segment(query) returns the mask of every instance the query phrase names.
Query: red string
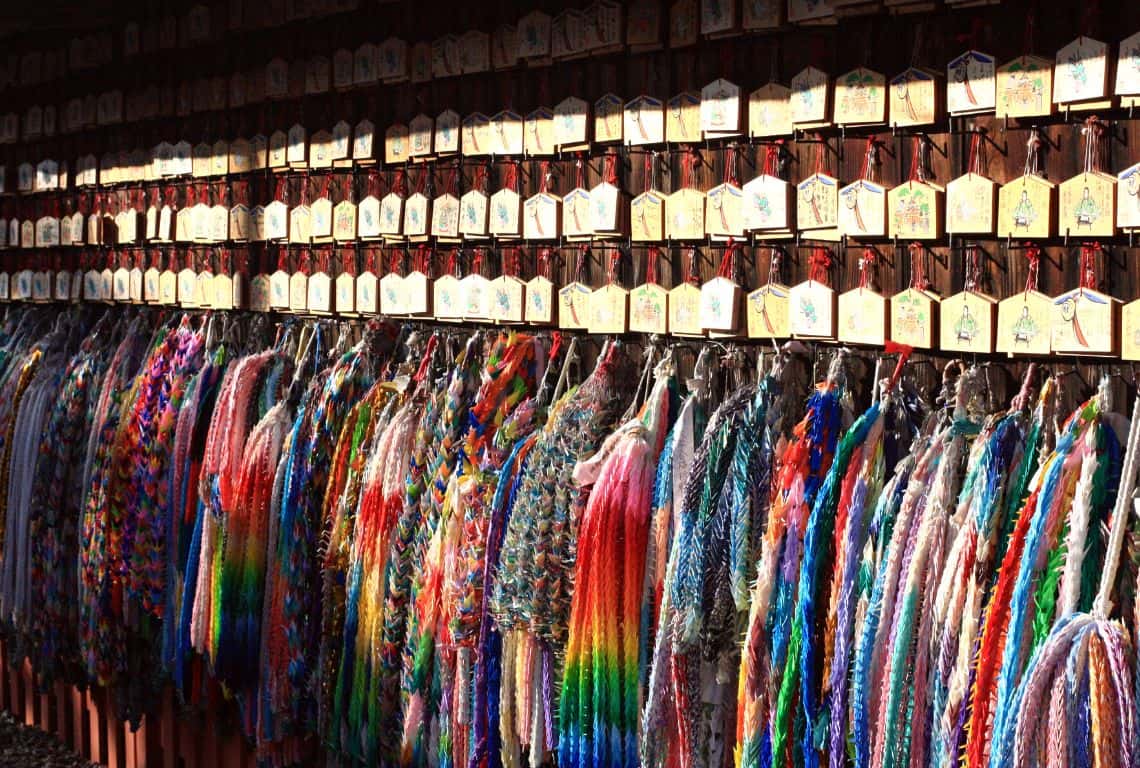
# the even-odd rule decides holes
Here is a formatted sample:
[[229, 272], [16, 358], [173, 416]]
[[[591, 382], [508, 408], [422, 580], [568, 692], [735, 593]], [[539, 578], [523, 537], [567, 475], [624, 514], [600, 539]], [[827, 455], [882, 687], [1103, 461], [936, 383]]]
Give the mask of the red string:
[[644, 176], [643, 180], [644, 184], [644, 191], [648, 192], [653, 189], [653, 175], [654, 153], [648, 152], [644, 156]]
[[775, 175], [780, 163], [780, 151], [783, 145], [783, 139], [769, 145], [764, 151], [764, 175]]
[[912, 242], [908, 247], [911, 260], [911, 287], [918, 290], [925, 290], [927, 283], [924, 266], [924, 250], [922, 245], [917, 242]]
[[406, 182], [407, 184], [406, 171], [402, 167], [396, 170], [394, 182], [391, 188], [396, 194], [402, 197], [406, 196], [407, 192]]
[[[289, 270], [289, 254], [287, 249], [278, 248], [277, 268], [279, 271], [288, 272]], [[177, 252], [175, 255], [175, 260], [177, 260]]]
[[682, 187], [687, 188], [692, 186], [693, 176], [696, 160], [696, 154], [694, 149], [686, 147], [681, 160], [682, 166]]
[[1028, 264], [1025, 292], [1036, 291], [1038, 287], [1040, 254], [1040, 249], [1033, 244], [1027, 244], [1026, 249], [1026, 257]]
[[445, 179], [444, 192], [450, 195], [454, 195], [455, 191], [455, 187], [458, 168], [454, 163], [450, 168]]
[[737, 166], [737, 148], [734, 146], [728, 148], [726, 156], [723, 181], [738, 187]]
[[471, 267], [471, 274], [476, 275], [482, 275], [485, 253], [485, 249], [481, 248], [476, 248], [474, 254]]
[[914, 181], [921, 181], [925, 178], [922, 166], [922, 152], [923, 138], [919, 136], [914, 136], [912, 143], [912, 156], [909, 180]]
[[550, 248], [543, 248], [539, 250], [538, 259], [539, 274], [548, 280], [552, 278], [552, 252]]
[[868, 137], [865, 148], [862, 166], [859, 178], [865, 180], [873, 180], [871, 175], [873, 165], [876, 164], [877, 154], [877, 140], [873, 137]]
[[809, 280], [813, 282], [817, 282], [825, 285], [829, 284], [828, 277], [831, 261], [829, 252], [824, 248], [814, 248], [812, 254], [810, 264]]
[[518, 168], [517, 161], [513, 160], [507, 160], [504, 175], [504, 188], [517, 192]]
[[389, 261], [389, 267], [388, 272], [396, 274], [402, 274], [403, 258], [403, 253], [402, 249], [395, 248], [390, 252]]
[[699, 281], [699, 276], [696, 269], [697, 249], [691, 245], [687, 250], [686, 255], [686, 259], [684, 265], [684, 282], [696, 285]]
[[736, 273], [737, 259], [737, 255], [740, 248], [740, 244], [730, 237], [721, 259], [717, 274], [720, 277], [732, 280]]
[[968, 291], [972, 291], [976, 290], [980, 279], [981, 270], [980, 263], [980, 250], [975, 246], [970, 246], [966, 252], [966, 260], [964, 278], [964, 289]]
[[816, 133], [817, 148], [816, 155], [815, 173], [818, 174], [824, 173], [826, 167], [825, 162], [828, 146], [821, 134]]
[[617, 269], [620, 263], [621, 253], [620, 249], [616, 248], [612, 248], [610, 252], [610, 257], [607, 264], [607, 282], [611, 284], [615, 282], [616, 280]]
[[1082, 245], [1081, 250], [1081, 271], [1080, 288], [1085, 289], [1096, 290], [1098, 285], [1097, 272], [1097, 259], [1102, 251], [1100, 243]]
[[972, 174], [979, 173], [982, 162], [981, 154], [982, 148], [982, 137], [980, 132], [976, 132], [972, 134], [968, 157], [967, 172]]
[[870, 273], [874, 267], [876, 259], [876, 253], [873, 248], [865, 247], [859, 260], [859, 269], [860, 273], [859, 288], [864, 289], [870, 287], [871, 283]]
[[585, 188], [586, 179], [585, 178], [585, 166], [584, 153], [578, 152], [576, 158], [575, 164], [576, 172], [576, 177], [575, 186], [578, 188]]
[[647, 259], [645, 277], [645, 283], [654, 284], [658, 283], [657, 276], [658, 260], [661, 253], [660, 249], [656, 246], [650, 246], [647, 251]]
[[605, 156], [604, 175], [605, 181], [612, 185], [616, 186], [618, 178], [617, 175], [617, 154], [611, 149]]
[[545, 193], [549, 192], [549, 186], [551, 163], [547, 160], [543, 160], [540, 164], [540, 172], [541, 176], [540, 187], [540, 192]]
[[311, 269], [311, 255], [309, 249], [302, 249], [300, 252], [297, 272], [308, 275]]
[[449, 253], [446, 268], [446, 274], [454, 276], [458, 276], [458, 248], [452, 248]]
[[519, 262], [520, 260], [518, 248], [505, 248], [501, 253], [501, 270], [503, 275], [508, 276], [517, 277], [519, 272]]

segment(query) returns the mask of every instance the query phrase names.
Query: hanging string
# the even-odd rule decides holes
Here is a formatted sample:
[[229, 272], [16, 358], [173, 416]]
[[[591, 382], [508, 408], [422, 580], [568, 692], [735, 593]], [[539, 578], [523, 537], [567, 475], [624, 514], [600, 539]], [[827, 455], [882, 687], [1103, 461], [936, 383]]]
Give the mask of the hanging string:
[[831, 257], [828, 249], [820, 247], [813, 247], [810, 259], [809, 281], [829, 285], [829, 272], [831, 265]]
[[920, 242], [911, 242], [908, 247], [910, 257], [911, 275], [911, 280], [910, 287], [921, 291], [927, 289], [928, 285], [925, 273], [925, 249]]
[[475, 248], [471, 264], [470, 274], [473, 275], [483, 276], [483, 268], [485, 259], [486, 249], [484, 248]]
[[730, 237], [724, 250], [720, 264], [717, 272], [717, 276], [730, 280], [734, 279], [737, 273], [737, 256], [741, 247], [739, 243]]
[[606, 154], [604, 162], [604, 180], [610, 184], [616, 186], [618, 181], [617, 169], [618, 159], [616, 152], [611, 149]]
[[877, 176], [877, 166], [879, 165], [878, 148], [878, 143], [875, 137], [868, 137], [862, 162], [862, 165], [859, 178], [865, 180], [874, 182]]
[[617, 271], [621, 258], [621, 250], [615, 247], [610, 249], [610, 256], [607, 262], [607, 284], [613, 284], [616, 282]]
[[966, 251], [965, 258], [964, 281], [964, 290], [972, 292], [977, 291], [981, 276], [980, 255], [980, 249], [976, 246], [969, 246]]
[[699, 283], [699, 275], [697, 269], [697, 250], [693, 245], [686, 248], [686, 256], [684, 262], [683, 279], [685, 283], [695, 285]]
[[926, 139], [922, 136], [914, 136], [912, 142], [912, 155], [909, 180], [924, 183], [926, 179], [925, 170], [925, 161]]
[[573, 277], [574, 282], [584, 283], [586, 263], [589, 252], [589, 246], [584, 244], [578, 248]]
[[1025, 287], [1025, 293], [1036, 292], [1038, 288], [1040, 256], [1040, 249], [1036, 246], [1032, 244], [1027, 244], [1025, 253], [1027, 262], [1027, 273]]
[[389, 262], [389, 273], [398, 275], [402, 275], [405, 254], [402, 248], [393, 248], [390, 253]]
[[548, 193], [552, 176], [551, 165], [550, 161], [544, 159], [540, 164], [540, 192], [544, 194]]
[[765, 155], [762, 170], [762, 175], [774, 177], [778, 175], [778, 170], [780, 157], [783, 147], [783, 140], [777, 140], [776, 142], [768, 144], [765, 150]]
[[980, 174], [983, 168], [987, 167], [985, 155], [985, 149], [986, 145], [982, 129], [975, 129], [971, 136], [967, 167], [967, 173], [972, 174]]
[[1039, 149], [1041, 142], [1041, 138], [1036, 127], [1030, 131], [1027, 141], [1027, 151], [1024, 172], [1025, 177], [1038, 172]]
[[511, 247], [502, 249], [500, 257], [500, 262], [501, 273], [505, 276], [514, 277], [518, 277], [520, 266], [520, 250], [516, 247]]
[[643, 188], [646, 193], [655, 189], [655, 177], [654, 179], [656, 152], [645, 152], [644, 157], [643, 184]]
[[874, 249], [869, 247], [865, 247], [859, 259], [858, 266], [860, 275], [859, 280], [859, 287], [860, 291], [871, 287], [872, 283], [871, 274], [876, 262], [876, 253]]
[[1095, 115], [1087, 118], [1082, 129], [1082, 135], [1084, 142], [1084, 173], [1099, 172], [1102, 168], [1106, 149], [1104, 145], [1105, 127]]
[[660, 258], [661, 252], [659, 247], [655, 245], [651, 245], [647, 250], [647, 255], [645, 275], [645, 282], [648, 284], [657, 284], [658, 259]]
[[538, 273], [549, 281], [552, 277], [552, 249], [543, 247], [538, 251]]
[[825, 174], [828, 166], [827, 157], [829, 146], [821, 134], [817, 132], [815, 136], [816, 146], [816, 158], [814, 174]]
[[518, 192], [518, 164], [516, 160], [511, 159], [506, 161], [504, 175], [503, 188]]
[[1102, 251], [1101, 243], [1095, 243], [1082, 245], [1080, 255], [1080, 289], [1098, 290], [1097, 261]]
[[690, 188], [693, 184], [693, 176], [696, 163], [696, 151], [687, 145], [683, 152], [681, 159], [682, 172], [681, 177], [681, 188]]
[[737, 154], [739, 152], [734, 144], [727, 149], [723, 178], [723, 182], [735, 186], [739, 186], [737, 166], [738, 162]]

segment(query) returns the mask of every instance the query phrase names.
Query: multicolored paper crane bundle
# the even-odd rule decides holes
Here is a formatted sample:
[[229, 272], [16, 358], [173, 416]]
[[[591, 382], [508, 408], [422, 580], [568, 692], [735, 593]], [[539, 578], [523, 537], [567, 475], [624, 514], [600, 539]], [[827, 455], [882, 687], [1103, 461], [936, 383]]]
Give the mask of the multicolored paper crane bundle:
[[204, 710], [231, 699], [261, 764], [467, 768], [747, 768], [1140, 767], [1136, 637], [1140, 627], [1140, 518], [1135, 509], [1140, 423], [1114, 412], [1111, 380], [1073, 400], [1073, 381], [1028, 370], [1010, 407], [998, 407], [984, 369], [951, 362], [928, 393], [901, 360], [890, 378], [864, 377], [858, 353], [835, 353], [820, 382], [811, 382], [809, 352], [791, 344], [749, 373], [745, 350], [716, 344], [670, 346], [518, 332], [288, 320], [275, 329], [236, 315], [94, 308], [22, 307], [0, 320], [0, 626], [40, 680], [109, 686], [126, 718], [139, 723], [172, 685], [182, 706]]

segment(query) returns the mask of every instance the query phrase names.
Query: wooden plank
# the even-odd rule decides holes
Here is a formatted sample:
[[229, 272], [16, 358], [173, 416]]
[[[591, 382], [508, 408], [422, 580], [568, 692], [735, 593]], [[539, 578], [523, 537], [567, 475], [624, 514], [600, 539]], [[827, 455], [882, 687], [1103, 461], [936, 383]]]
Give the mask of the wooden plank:
[[37, 703], [38, 695], [35, 690], [34, 680], [29, 662], [25, 660], [22, 664], [20, 672], [21, 673], [23, 702], [22, 706], [23, 710], [24, 724], [33, 727], [37, 727]]
[[102, 689], [105, 710], [106, 756], [106, 764], [108, 768], [125, 768], [125, 726], [116, 716], [112, 694], [109, 689]]
[[85, 695], [88, 711], [87, 726], [90, 747], [87, 758], [95, 762], [106, 764], [107, 760], [107, 751], [105, 699], [103, 690], [98, 688], [90, 688]]
[[86, 693], [72, 686], [69, 690], [69, 698], [72, 724], [70, 745], [72, 749], [87, 759], [91, 759], [91, 750], [89, 720]]

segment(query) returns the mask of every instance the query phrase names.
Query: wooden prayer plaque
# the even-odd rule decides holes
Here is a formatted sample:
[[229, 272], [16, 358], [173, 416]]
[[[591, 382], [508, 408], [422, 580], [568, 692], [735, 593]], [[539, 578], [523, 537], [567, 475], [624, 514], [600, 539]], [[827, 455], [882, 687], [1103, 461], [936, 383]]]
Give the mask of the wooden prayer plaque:
[[826, 285], [818, 281], [808, 280], [793, 286], [789, 292], [789, 325], [792, 336], [798, 338], [834, 339], [836, 335], [836, 301], [834, 291]]
[[1116, 186], [1117, 202], [1117, 226], [1123, 230], [1130, 230], [1140, 228], [1140, 162], [1122, 171], [1118, 176], [1118, 181]]
[[791, 109], [791, 88], [772, 82], [754, 90], [749, 97], [749, 136], [754, 137], [765, 138], [791, 135], [794, 131]]
[[742, 210], [743, 206], [743, 190], [734, 184], [723, 183], [710, 190], [706, 195], [705, 228], [707, 234], [722, 237], [742, 237], [744, 233]]
[[1008, 354], [1041, 355], [1049, 354], [1051, 347], [1052, 298], [1034, 290], [1020, 292], [998, 302], [998, 314], [996, 352]]
[[625, 143], [634, 146], [656, 145], [665, 142], [665, 111], [663, 102], [650, 96], [642, 95], [625, 105], [623, 116]]
[[555, 307], [553, 284], [546, 278], [540, 275], [533, 278], [527, 282], [525, 293], [525, 309], [524, 318], [526, 323], [541, 324], [552, 324], [556, 319], [554, 315]]
[[964, 291], [943, 299], [940, 306], [940, 348], [959, 352], [988, 354], [994, 351], [994, 334], [996, 307], [995, 299], [975, 291]]
[[435, 119], [434, 150], [437, 155], [451, 154], [458, 153], [460, 149], [461, 120], [459, 114], [452, 110], [445, 110]]
[[621, 232], [620, 217], [620, 193], [617, 187], [607, 181], [602, 181], [590, 190], [591, 227], [595, 235], [616, 234]]
[[1028, 174], [1010, 181], [999, 188], [998, 203], [997, 236], [1001, 238], [1047, 238], [1053, 235], [1053, 211], [1055, 206], [1056, 186], [1037, 174]]
[[460, 202], [460, 213], [459, 230], [460, 234], [466, 237], [482, 238], [488, 236], [488, 196], [481, 191], [473, 189], [464, 194]]
[[471, 157], [491, 154], [491, 124], [490, 117], [480, 112], [475, 112], [463, 118], [463, 139], [462, 143], [464, 155]]
[[554, 135], [554, 116], [552, 111], [545, 107], [540, 107], [527, 115], [524, 127], [524, 151], [527, 156], [549, 156], [555, 152], [556, 146]]
[[701, 140], [700, 123], [700, 109], [701, 101], [700, 96], [692, 92], [683, 92], [671, 98], [667, 103], [665, 115], [665, 127], [666, 141], [670, 143], [676, 143], [697, 142]]
[[454, 238], [459, 238], [459, 223], [460, 201], [455, 195], [444, 193], [433, 200], [431, 208], [431, 233], [433, 237]]
[[489, 283], [488, 319], [494, 322], [512, 324], [523, 322], [526, 308], [525, 295], [526, 283], [514, 275], [501, 275]]
[[389, 192], [381, 201], [380, 209], [379, 228], [381, 235], [395, 236], [400, 234], [402, 225], [404, 221], [404, 198], [394, 192]]
[[339, 242], [349, 242], [355, 240], [357, 235], [357, 206], [349, 200], [343, 200], [335, 206], [333, 213], [333, 239]]
[[1049, 115], [1053, 107], [1053, 64], [1050, 60], [1035, 56], [1023, 55], [997, 68], [996, 107], [997, 118], [1023, 118]]
[[665, 204], [666, 198], [656, 191], [650, 190], [632, 199], [630, 208], [631, 238], [633, 242], [656, 242], [664, 239]]
[[623, 139], [623, 103], [621, 98], [611, 93], [607, 93], [598, 99], [594, 105], [594, 142], [599, 144], [610, 143], [620, 143]]
[[946, 188], [947, 216], [947, 231], [951, 234], [990, 235], [994, 234], [997, 200], [997, 183], [977, 173], [967, 173], [950, 181]]
[[429, 199], [421, 192], [414, 192], [404, 201], [404, 210], [403, 233], [405, 237], [413, 238], [424, 237], [431, 231]]
[[705, 237], [704, 221], [705, 195], [698, 190], [687, 187], [674, 192], [665, 199], [666, 237], [671, 240], [699, 240]]
[[381, 202], [375, 197], [370, 195], [362, 199], [358, 207], [358, 236], [363, 239], [373, 239], [381, 236]]
[[1133, 107], [1140, 102], [1140, 31], [1121, 41], [1118, 48], [1119, 53], [1117, 61], [1114, 92], [1121, 100], [1121, 107]]
[[668, 332], [668, 292], [661, 286], [655, 283], [645, 283], [638, 286], [631, 291], [629, 297], [629, 307], [630, 315], [629, 330], [634, 332], [656, 334], [663, 334]]
[[1055, 57], [1053, 96], [1056, 104], [1069, 104], [1105, 100], [1107, 93], [1107, 44], [1082, 35], [1060, 49]]
[[433, 295], [432, 282], [422, 271], [414, 270], [403, 278], [403, 283], [401, 288], [403, 295], [403, 306], [404, 313], [413, 316], [430, 316], [432, 306], [431, 302]]
[[1095, 171], [1081, 173], [1060, 184], [1059, 229], [1061, 234], [1076, 237], [1110, 237], [1115, 234], [1116, 177]]
[[588, 104], [583, 100], [573, 97], [568, 97], [562, 101], [554, 108], [553, 123], [554, 144], [563, 150], [588, 144]]
[[563, 214], [562, 229], [565, 236], [574, 238], [589, 237], [593, 235], [592, 218], [593, 214], [591, 204], [590, 191], [579, 187], [572, 190], [564, 197], [562, 202]]
[[508, 188], [504, 188], [495, 192], [490, 199], [490, 217], [489, 228], [490, 234], [498, 238], [518, 238], [521, 234], [521, 199], [518, 193]]
[[629, 296], [628, 291], [613, 283], [609, 283], [591, 293], [589, 304], [590, 314], [588, 329], [590, 333], [603, 334], [621, 334], [628, 331], [628, 304]]
[[492, 149], [492, 153], [496, 155], [522, 155], [524, 151], [524, 127], [522, 117], [513, 111], [505, 110], [491, 118], [489, 131]]
[[868, 180], [859, 180], [840, 189], [837, 218], [839, 234], [857, 238], [880, 237], [886, 236], [887, 226], [887, 193], [884, 187]]
[[961, 114], [974, 114], [994, 110], [996, 106], [996, 63], [993, 56], [974, 50], [969, 50], [952, 59], [947, 66], [947, 108], [952, 115]]
[[901, 127], [928, 125], [936, 122], [938, 117], [937, 98], [934, 75], [924, 70], [912, 67], [891, 79], [889, 91], [889, 121], [891, 125]]
[[739, 310], [741, 295], [741, 288], [736, 282], [724, 277], [717, 276], [706, 282], [701, 287], [700, 324], [706, 330], [727, 333], [736, 333], [739, 329]]
[[797, 184], [797, 227], [801, 230], [823, 230], [837, 228], [838, 204], [838, 183], [833, 177], [822, 173], [815, 173]]
[[353, 316], [357, 314], [355, 305], [356, 287], [356, 281], [354, 276], [347, 272], [343, 272], [336, 278], [334, 292], [336, 313]]
[[705, 335], [700, 322], [700, 311], [701, 291], [697, 286], [687, 282], [683, 282], [669, 291], [667, 306], [668, 312], [668, 330], [671, 335], [700, 337]]
[[861, 66], [837, 78], [835, 88], [834, 123], [841, 125], [862, 125], [886, 122], [886, 80], [884, 75]]
[[1135, 300], [1124, 305], [1121, 312], [1121, 356], [1124, 360], [1135, 361], [1140, 360], [1140, 300]]
[[720, 78], [704, 86], [701, 91], [700, 128], [705, 137], [720, 137], [738, 134], [741, 130], [741, 100], [739, 87], [725, 79]]
[[890, 302], [891, 313], [890, 318], [890, 337], [892, 341], [911, 347], [929, 349], [934, 347], [935, 339], [937, 301], [931, 294], [914, 288], [908, 289], [891, 297]]
[[910, 179], [887, 192], [888, 206], [888, 231], [890, 236], [905, 240], [926, 240], [941, 238], [942, 230], [941, 210], [943, 190], [935, 185]]
[[746, 230], [763, 232], [774, 231], [790, 231], [792, 223], [793, 198], [791, 184], [777, 177], [761, 174], [745, 184], [743, 188], [744, 198], [742, 208], [743, 225]]
[[874, 346], [884, 346], [887, 336], [887, 327], [888, 305], [886, 298], [869, 288], [860, 287], [840, 294], [838, 298], [838, 340], [842, 343], [850, 343]]
[[541, 192], [527, 199], [524, 204], [523, 215], [523, 237], [528, 240], [550, 240], [557, 239], [559, 232], [560, 201], [556, 196]]
[[408, 127], [398, 123], [390, 126], [385, 133], [385, 164], [398, 165], [405, 163], [409, 156]]
[[564, 286], [558, 291], [559, 299], [558, 324], [560, 328], [571, 330], [584, 330], [588, 328], [590, 313], [590, 299], [593, 291], [587, 286], [580, 282], [575, 281]]
[[432, 155], [435, 126], [435, 121], [427, 115], [421, 113], [411, 120], [408, 127], [409, 155], [414, 158], [421, 158]]
[[361, 314], [377, 314], [379, 310], [379, 290], [377, 277], [374, 273], [365, 270], [356, 278], [356, 291], [355, 310]]
[[791, 81], [790, 109], [793, 123], [799, 127], [818, 127], [827, 125], [829, 101], [829, 78], [827, 73], [817, 68], [809, 66], [799, 72]]
[[1111, 355], [1117, 351], [1116, 324], [1116, 311], [1119, 303], [1116, 299], [1091, 289], [1077, 288], [1055, 297], [1053, 303], [1051, 330], [1052, 336], [1051, 348], [1054, 354], [1078, 354]]
[[379, 310], [382, 315], [393, 316], [406, 314], [404, 299], [405, 295], [403, 288], [404, 278], [397, 273], [388, 272], [379, 281]]

